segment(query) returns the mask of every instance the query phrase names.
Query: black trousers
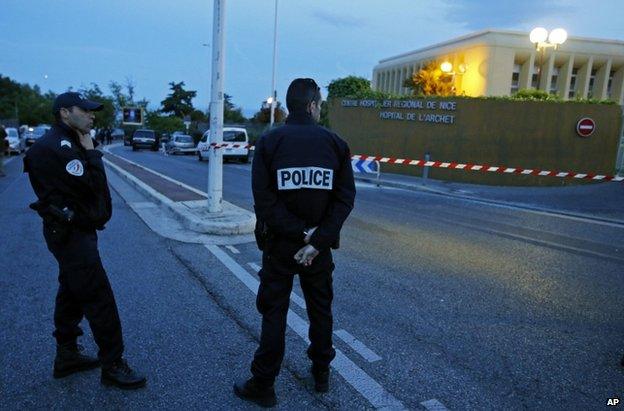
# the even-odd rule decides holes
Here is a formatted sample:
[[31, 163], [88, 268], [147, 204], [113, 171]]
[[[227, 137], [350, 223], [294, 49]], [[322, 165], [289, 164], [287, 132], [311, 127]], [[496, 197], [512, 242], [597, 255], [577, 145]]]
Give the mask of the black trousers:
[[259, 273], [260, 281], [256, 302], [257, 308], [262, 316], [262, 327], [260, 343], [250, 369], [255, 378], [271, 385], [279, 373], [285, 350], [285, 333], [287, 322], [287, 316], [294, 275], [298, 273], [305, 300], [310, 325], [308, 334], [310, 342], [307, 353], [314, 365], [320, 369], [326, 369], [335, 356], [335, 351], [332, 344], [333, 320], [331, 305], [333, 298], [332, 273], [334, 268], [331, 251], [327, 250], [318, 255], [311, 266], [305, 267], [296, 263], [293, 257], [298, 248], [286, 247], [286, 252], [275, 251], [276, 246], [270, 253], [263, 253], [263, 266]]
[[57, 260], [59, 267], [59, 287], [57, 292], [54, 316], [55, 330], [53, 334], [59, 344], [72, 343], [83, 333], [79, 325], [83, 317], [87, 318], [99, 349], [98, 356], [104, 368], [122, 357], [123, 349], [122, 329], [114, 296], [106, 273], [102, 265], [97, 246], [97, 235], [95, 231], [88, 232], [76, 230], [71, 231], [66, 240], [61, 241], [52, 234], [50, 228], [44, 224], [44, 235], [48, 248]]

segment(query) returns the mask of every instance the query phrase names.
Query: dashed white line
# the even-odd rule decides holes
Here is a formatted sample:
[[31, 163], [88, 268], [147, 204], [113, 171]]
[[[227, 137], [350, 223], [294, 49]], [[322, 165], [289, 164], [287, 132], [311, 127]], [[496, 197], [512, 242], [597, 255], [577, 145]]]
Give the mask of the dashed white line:
[[250, 263], [247, 263], [254, 271], [259, 272], [261, 268], [259, 265], [253, 262], [248, 262]]
[[420, 403], [423, 407], [429, 411], [448, 411], [448, 409], [441, 403], [438, 400], [434, 399], [430, 399], [432, 400], [425, 401]]
[[[338, 349], [336, 349], [336, 356], [332, 366], [344, 379], [376, 408], [395, 409], [405, 409], [404, 405], [364, 371], [360, 368]], [[218, 259], [240, 280], [256, 295], [259, 282], [240, 265], [220, 248], [218, 246], [206, 244], [205, 247]], [[308, 333], [308, 323], [293, 311], [289, 309], [287, 317], [287, 323], [304, 341], [308, 342], [307, 331]]]
[[224, 246], [234, 254], [240, 254], [240, 251], [235, 247], [231, 245], [226, 245], [228, 246]]
[[345, 330], [337, 330], [333, 332], [360, 355], [369, 362], [373, 362], [381, 360], [381, 357], [371, 350], [363, 343], [357, 339]]

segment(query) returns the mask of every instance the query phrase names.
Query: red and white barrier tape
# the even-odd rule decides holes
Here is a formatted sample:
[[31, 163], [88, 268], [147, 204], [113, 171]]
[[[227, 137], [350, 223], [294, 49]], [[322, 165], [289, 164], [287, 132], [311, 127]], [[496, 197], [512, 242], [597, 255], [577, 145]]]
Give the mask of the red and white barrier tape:
[[501, 166], [479, 165], [469, 163], [463, 164], [464, 163], [419, 160], [403, 159], [377, 156], [357, 155], [353, 155], [351, 159], [370, 160], [375, 160], [382, 163], [408, 165], [426, 167], [432, 167], [473, 171], [492, 172], [502, 174], [512, 174], [555, 177], [605, 181], [613, 181], [617, 182], [624, 181], [624, 177], [619, 176], [603, 175], [587, 173], [580, 173], [561, 171], [552, 171], [533, 169], [518, 168]]
[[210, 147], [215, 148], [246, 148], [252, 150], [256, 147], [250, 144], [228, 143], [223, 143], [219, 144], [215, 143], [210, 143]]
[[[427, 167], [441, 168], [471, 171], [491, 172], [502, 174], [511, 174], [554, 177], [580, 179], [600, 181], [610, 181], [619, 182], [624, 181], [624, 177], [620, 176], [594, 174], [590, 173], [582, 173], [562, 171], [555, 171], [499, 166], [493, 166], [485, 164], [481, 165], [466, 163], [418, 160], [364, 155], [352, 155], [352, 159], [361, 160], [371, 160], [383, 163]], [[219, 144], [211, 142], [210, 146], [214, 148], [247, 148], [252, 150], [256, 147], [250, 144], [224, 143]]]

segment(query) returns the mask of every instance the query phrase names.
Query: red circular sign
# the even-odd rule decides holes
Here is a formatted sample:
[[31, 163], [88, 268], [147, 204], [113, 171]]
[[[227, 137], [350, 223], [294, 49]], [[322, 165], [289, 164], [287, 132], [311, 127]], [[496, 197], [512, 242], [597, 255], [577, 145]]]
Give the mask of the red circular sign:
[[583, 118], [578, 121], [576, 128], [577, 134], [582, 137], [589, 137], [595, 131], [596, 125], [595, 127], [595, 122], [590, 118]]

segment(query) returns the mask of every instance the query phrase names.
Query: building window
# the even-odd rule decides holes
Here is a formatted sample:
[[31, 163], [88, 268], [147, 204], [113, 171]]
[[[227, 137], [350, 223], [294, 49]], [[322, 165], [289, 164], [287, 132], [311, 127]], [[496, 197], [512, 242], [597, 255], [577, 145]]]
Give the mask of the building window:
[[513, 95], [517, 93], [519, 89], [520, 66], [519, 64], [514, 64], [514, 66], [512, 74], [511, 85], [510, 94]]
[[593, 98], [594, 94], [594, 90], [595, 78], [597, 70], [592, 68], [589, 82], [587, 98], [589, 99]]
[[557, 85], [559, 73], [559, 68], [554, 67], [552, 73], [550, 87], [550, 91], [549, 89], [550, 94], [555, 95], [557, 94]]
[[539, 77], [539, 73], [540, 69], [536, 64], [533, 69], [533, 72], [531, 82], [531, 88], [533, 88], [538, 89], [539, 87], [538, 81]]
[[577, 68], [573, 68], [570, 81], [570, 85], [568, 97], [570, 99], [574, 98], [576, 94], [576, 89], [577, 85], [576, 82], [578, 69]]
[[607, 88], [607, 99], [611, 99], [612, 95], [612, 89], [613, 77], [615, 72], [613, 70], [611, 71], [610, 71]]

